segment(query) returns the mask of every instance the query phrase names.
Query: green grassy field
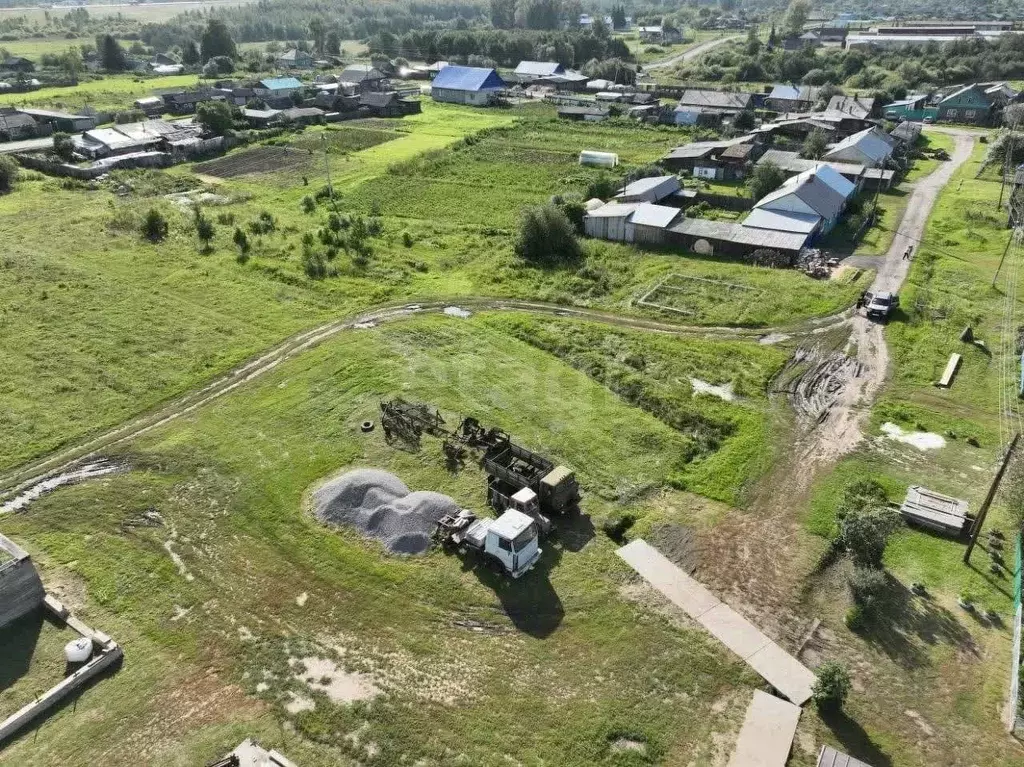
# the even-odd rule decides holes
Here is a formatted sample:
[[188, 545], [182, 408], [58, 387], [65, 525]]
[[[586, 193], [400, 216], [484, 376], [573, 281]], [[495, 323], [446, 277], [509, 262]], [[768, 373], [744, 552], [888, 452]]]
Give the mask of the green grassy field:
[[116, 111], [130, 108], [133, 100], [160, 90], [182, 89], [194, 86], [199, 82], [197, 75], [180, 75], [143, 78], [131, 75], [115, 75], [69, 87], [58, 87], [44, 88], [26, 93], [0, 95], [0, 105], [47, 107], [75, 110], [87, 105], [95, 109]]
[[[611, 542], [593, 528], [605, 515], [626, 511], [650, 521], [700, 523], [702, 502], [668, 487], [684, 438], [657, 419], [629, 405], [597, 383], [484, 321], [438, 317], [349, 333], [279, 368], [260, 382], [125, 448], [133, 472], [51, 494], [3, 528], [30, 548], [54, 581], [79, 583], [90, 620], [124, 642], [125, 668], [47, 722], [45, 739], [23, 738], [6, 752], [21, 764], [44, 764], [59, 749], [75, 762], [132, 763], [132, 738], [114, 737], [112, 727], [146, 740], [151, 764], [203, 763], [229, 747], [245, 728], [307, 765], [332, 764], [358, 756], [362, 764], [445, 763], [458, 751], [473, 765], [505, 764], [508, 753], [527, 764], [618, 765], [721, 759], [727, 754], [755, 677], [702, 634], [635, 602]], [[424, 558], [387, 558], [378, 544], [319, 526], [305, 510], [307, 494], [320, 480], [347, 468], [376, 465], [395, 471], [410, 487], [446, 491], [471, 508], [484, 505], [485, 477], [471, 464], [456, 474], [446, 472], [438, 441], [427, 438], [418, 453], [387, 445], [380, 431], [360, 434], [358, 422], [376, 416], [378, 400], [396, 394], [432, 402], [449, 415], [472, 414], [576, 469], [585, 493], [582, 518], [564, 523], [531, 577], [508, 583], [436, 550]], [[370, 702], [339, 706], [298, 678], [287, 663], [295, 657], [324, 657], [372, 678], [383, 694]], [[129, 527], [150, 506], [164, 517], [163, 527]], [[678, 355], [712, 353], [702, 341], [674, 342]], [[643, 758], [617, 750], [623, 738], [641, 743]], [[288, 711], [295, 695], [314, 704], [310, 710]], [[167, 541], [182, 561], [177, 567], [168, 554]]]
[[[134, 5], [126, 3], [112, 7], [106, 3], [97, 3], [95, 8], [90, 3], [84, 6], [90, 15], [103, 18], [108, 16], [135, 19], [145, 22], [165, 21], [189, 10], [211, 10], [234, 7], [246, 4], [252, 0], [203, 0], [199, 2], [157, 2]], [[68, 13], [71, 9], [57, 7], [49, 8], [28, 7], [0, 8], [0, 19], [7, 15], [24, 17], [31, 21], [43, 22], [48, 14], [52, 17]]]
[[[5, 336], [0, 355], [7, 370], [8, 405], [0, 416], [0, 466], [11, 466], [123, 419], [194, 386], [302, 328], [380, 303], [471, 295], [533, 298], [641, 313], [631, 302], [665, 275], [675, 273], [748, 285], [778, 300], [750, 303], [735, 291], [703, 296], [692, 305], [691, 323], [767, 326], [835, 312], [852, 302], [859, 285], [816, 282], [792, 271], [772, 270], [598, 242], [587, 243], [584, 262], [559, 270], [524, 265], [511, 249], [520, 208], [543, 202], [552, 194], [583, 189], [596, 172], [578, 168], [572, 151], [554, 151], [560, 134], [569, 146], [632, 146], [628, 156], [640, 164], [658, 156], [674, 137], [660, 130], [630, 132], [599, 126], [592, 131], [539, 118], [516, 125], [504, 113], [424, 104], [424, 113], [401, 121], [360, 123], [327, 132], [341, 149], [369, 138], [392, 138], [367, 149], [329, 156], [333, 181], [342, 194], [340, 211], [363, 216], [380, 215], [384, 231], [372, 240], [373, 256], [362, 266], [343, 252], [332, 263], [339, 276], [318, 281], [307, 278], [302, 268], [302, 238], [325, 224], [329, 208], [321, 204], [313, 215], [302, 213], [301, 200], [325, 184], [320, 157], [299, 154], [297, 169], [204, 183], [184, 165], [164, 174], [116, 174], [117, 183], [86, 190], [33, 176], [0, 202], [0, 237], [6, 244], [0, 278]], [[200, 254], [189, 215], [159, 195], [183, 189], [212, 191], [229, 202], [206, 211], [217, 224], [211, 253]], [[246, 227], [265, 211], [278, 221], [275, 232], [254, 237], [250, 262], [239, 265], [231, 238], [235, 226]], [[159, 245], [146, 244], [138, 234], [142, 216], [151, 206], [163, 210], [170, 220], [171, 236]], [[319, 146], [315, 130], [294, 136], [298, 149]], [[133, 191], [125, 196], [112, 193], [126, 181]], [[467, 144], [461, 138], [496, 129]], [[162, 177], [176, 180], [172, 188], [155, 182]]]

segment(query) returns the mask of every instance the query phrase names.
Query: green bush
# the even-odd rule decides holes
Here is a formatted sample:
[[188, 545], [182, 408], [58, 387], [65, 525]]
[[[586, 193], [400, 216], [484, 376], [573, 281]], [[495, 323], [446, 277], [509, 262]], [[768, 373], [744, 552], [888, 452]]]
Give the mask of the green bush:
[[889, 537], [903, 522], [897, 511], [884, 507], [850, 510], [841, 521], [839, 537], [840, 543], [851, 555], [856, 566], [863, 568], [880, 568]]
[[845, 667], [840, 663], [833, 661], [828, 661], [818, 668], [816, 675], [816, 680], [812, 688], [812, 698], [819, 709], [823, 711], [840, 711], [848, 697], [851, 687], [850, 677]]
[[549, 265], [578, 261], [582, 251], [571, 222], [564, 212], [554, 204], [549, 203], [544, 205], [528, 208], [524, 211], [515, 245], [516, 253], [525, 261], [536, 264]]
[[0, 193], [4, 193], [12, 191], [19, 177], [20, 170], [18, 164], [12, 159], [6, 156], [0, 156]]
[[169, 228], [168, 222], [162, 213], [155, 208], [151, 208], [144, 217], [141, 229], [143, 236], [150, 241], [156, 243], [161, 241], [166, 238]]
[[314, 212], [316, 208], [316, 202], [312, 196], [306, 194], [301, 201], [301, 207], [304, 213], [310, 214]]
[[887, 575], [881, 570], [860, 567], [856, 567], [849, 578], [848, 583], [854, 603], [863, 610], [866, 615], [872, 614], [874, 610], [884, 603], [889, 588]]

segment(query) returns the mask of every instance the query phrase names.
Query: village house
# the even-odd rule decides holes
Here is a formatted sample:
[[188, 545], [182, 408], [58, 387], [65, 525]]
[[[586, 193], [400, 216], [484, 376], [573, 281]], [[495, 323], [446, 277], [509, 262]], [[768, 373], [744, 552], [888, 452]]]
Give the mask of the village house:
[[313, 69], [315, 62], [313, 56], [306, 52], [293, 48], [275, 57], [275, 62], [276, 66], [281, 69]]
[[821, 159], [829, 161], [855, 163], [871, 168], [883, 167], [887, 162], [893, 153], [895, 141], [877, 127], [873, 127], [850, 136], [831, 147], [823, 154]]
[[829, 233], [838, 222], [849, 200], [855, 194], [856, 186], [833, 169], [824, 164], [786, 180], [780, 187], [755, 203], [754, 208], [742, 224], [748, 227], [806, 234], [809, 241]]
[[666, 28], [660, 25], [652, 25], [650, 26], [638, 26], [638, 30], [640, 41], [646, 43], [668, 45], [678, 43], [682, 41], [682, 34], [677, 28]]
[[9, 56], [0, 63], [0, 70], [8, 72], [27, 74], [35, 71], [35, 64], [30, 60], [24, 57], [16, 56]]
[[870, 97], [836, 95], [831, 98], [826, 108], [826, 112], [837, 112], [851, 115], [853, 117], [863, 119], [869, 118], [873, 116], [875, 109], [875, 99]]
[[451, 65], [438, 72], [431, 85], [431, 95], [434, 101], [480, 106], [488, 106], [507, 85], [493, 68], [486, 68]]
[[626, 185], [619, 193], [615, 195], [614, 200], [619, 203], [657, 203], [672, 197], [680, 191], [681, 185], [678, 177], [674, 175], [647, 177], [634, 181]]
[[974, 84], [961, 87], [943, 98], [937, 105], [936, 120], [940, 122], [968, 123], [978, 125], [985, 125], [993, 123], [994, 115], [995, 99], [986, 92], [986, 88], [978, 84]]
[[369, 92], [361, 94], [359, 98], [359, 104], [360, 110], [377, 117], [399, 117], [421, 113], [421, 105], [418, 99], [400, 98], [397, 92], [393, 91], [385, 92]]
[[[776, 166], [788, 177], [795, 176], [823, 165], [827, 165], [851, 182], [859, 189], [866, 184], [868, 170], [865, 166], [854, 163], [834, 162], [801, 158], [798, 151], [788, 151], [776, 149], [769, 149], [758, 159], [757, 164], [771, 164]], [[893, 171], [887, 171], [890, 182], [893, 175]]]
[[301, 89], [303, 85], [301, 81], [294, 77], [283, 77], [279, 78], [266, 78], [259, 81], [254, 87], [254, 95], [262, 98], [273, 97], [287, 97]]
[[172, 93], [162, 95], [165, 111], [177, 115], [183, 115], [194, 114], [199, 103], [223, 98], [223, 96], [215, 93], [212, 89], [200, 89], [200, 90]]
[[766, 99], [766, 105], [768, 109], [778, 112], [808, 112], [813, 108], [818, 99], [820, 88], [812, 86], [776, 84]]
[[885, 105], [880, 109], [886, 120], [910, 120], [921, 121], [927, 116], [934, 117], [934, 109], [930, 116], [927, 111], [928, 94], [919, 94]]
[[380, 69], [371, 64], [351, 64], [342, 71], [338, 78], [340, 82], [354, 83], [360, 92], [385, 90], [389, 88], [388, 78]]
[[540, 78], [564, 74], [566, 70], [564, 66], [559, 63], [555, 62], [521, 61], [514, 71], [517, 80], [521, 83], [528, 83]]
[[[753, 135], [747, 135], [729, 139], [711, 141], [695, 142], [675, 148], [662, 158], [661, 165], [667, 169], [677, 172], [684, 172], [695, 173], [696, 167], [713, 167], [721, 153], [730, 148], [739, 145], [756, 143]], [[747, 155], [747, 159], [754, 159], [758, 150], [752, 150]]]
[[93, 129], [98, 123], [95, 114], [71, 114], [52, 110], [33, 108], [20, 108], [20, 112], [29, 115], [39, 123], [43, 123], [51, 126], [52, 130], [70, 133], [75, 133]]
[[45, 123], [39, 123], [30, 115], [12, 108], [0, 107], [0, 142], [24, 140], [49, 135], [53, 129]]

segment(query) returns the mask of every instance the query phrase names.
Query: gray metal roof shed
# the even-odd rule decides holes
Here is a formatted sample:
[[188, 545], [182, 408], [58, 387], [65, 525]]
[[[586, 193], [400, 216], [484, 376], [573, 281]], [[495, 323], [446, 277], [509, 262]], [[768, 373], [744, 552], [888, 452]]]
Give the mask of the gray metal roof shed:
[[822, 746], [817, 763], [817, 767], [871, 767], [871, 765], [851, 757], [828, 746]]
[[766, 248], [787, 251], [800, 251], [807, 239], [806, 234], [757, 229], [730, 222], [691, 218], [682, 218], [667, 229], [672, 232], [685, 235], [727, 241], [756, 248]]

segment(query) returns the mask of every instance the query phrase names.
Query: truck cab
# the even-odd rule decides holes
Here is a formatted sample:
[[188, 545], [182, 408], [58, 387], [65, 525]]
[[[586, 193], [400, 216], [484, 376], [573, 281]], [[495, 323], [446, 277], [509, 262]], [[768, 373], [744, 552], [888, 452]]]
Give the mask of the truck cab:
[[519, 511], [508, 509], [497, 520], [487, 520], [487, 527], [483, 542], [483, 552], [501, 563], [502, 568], [514, 578], [518, 578], [532, 568], [539, 558], [542, 552], [539, 546], [538, 529], [532, 518]]
[[539, 486], [541, 507], [550, 513], [564, 513], [579, 505], [580, 499], [579, 487], [573, 471], [564, 466], [556, 466], [541, 479]]

